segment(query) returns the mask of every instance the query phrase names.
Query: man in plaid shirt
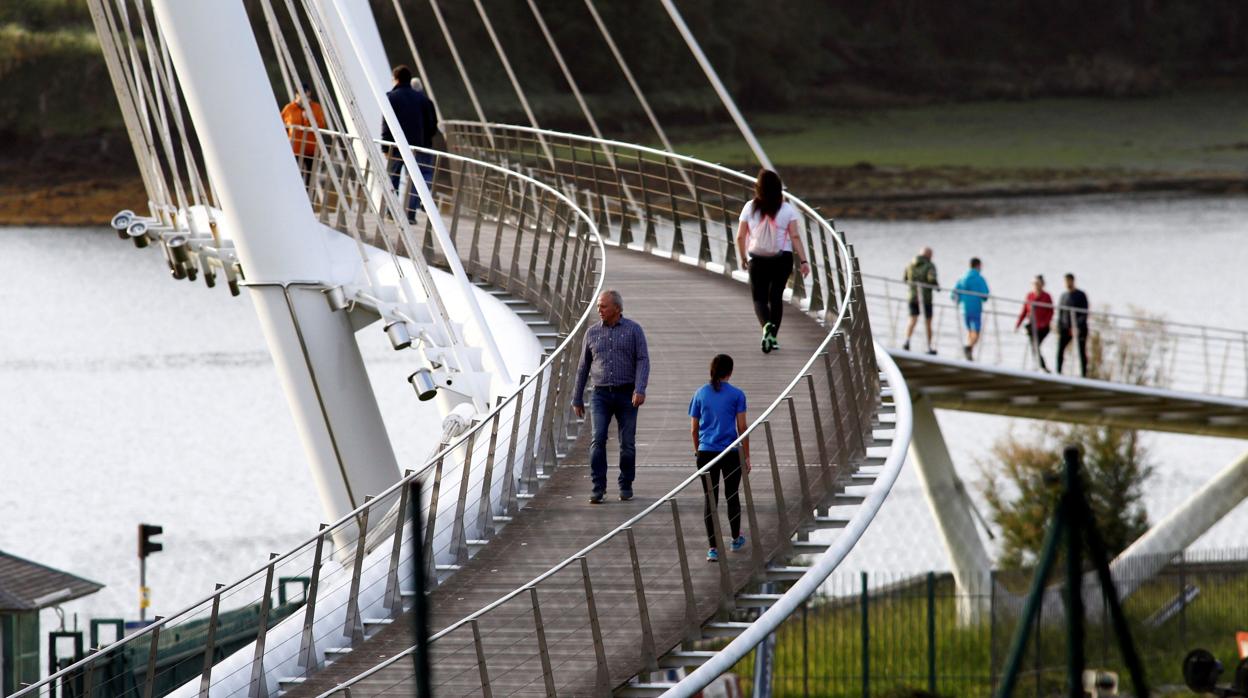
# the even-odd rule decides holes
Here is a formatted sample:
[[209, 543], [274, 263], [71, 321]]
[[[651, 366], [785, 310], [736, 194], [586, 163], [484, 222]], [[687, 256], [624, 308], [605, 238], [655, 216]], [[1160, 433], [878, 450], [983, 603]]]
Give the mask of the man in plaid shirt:
[[633, 497], [632, 485], [635, 474], [635, 436], [638, 408], [644, 403], [649, 371], [649, 358], [644, 331], [637, 323], [622, 316], [623, 304], [621, 295], [616, 290], [606, 290], [598, 298], [598, 310], [601, 322], [587, 328], [572, 404], [575, 413], [579, 418], [585, 415], [584, 393], [588, 379], [592, 377], [593, 389], [591, 403], [593, 433], [590, 454], [593, 489], [589, 502], [600, 504], [605, 497], [607, 469], [606, 442], [610, 420], [614, 418], [618, 425], [620, 448], [619, 498], [626, 502]]

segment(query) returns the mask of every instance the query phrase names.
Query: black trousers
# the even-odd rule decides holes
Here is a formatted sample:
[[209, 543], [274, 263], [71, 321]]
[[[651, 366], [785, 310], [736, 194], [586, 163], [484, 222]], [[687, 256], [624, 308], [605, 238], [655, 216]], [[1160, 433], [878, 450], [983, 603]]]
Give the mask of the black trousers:
[[[1059, 327], [1059, 341], [1056, 359], [1056, 371], [1061, 374], [1065, 351], [1073, 339], [1071, 327]], [[1087, 377], [1087, 356], [1086, 352], [1087, 334], [1086, 328], [1078, 328], [1077, 348], [1080, 364], [1080, 376]]]
[[[720, 480], [723, 479], [732, 539], [739, 537], [741, 533], [741, 510], [738, 493], [742, 475], [742, 471], [739, 452], [735, 450], [728, 453], [705, 474], [700, 477], [704, 492], [704, 517], [709, 547], [718, 548], [713, 521], [714, 511], [717, 506]], [[722, 452], [712, 451], [697, 451], [697, 464], [699, 469], [708, 463]]]
[[1045, 362], [1040, 348], [1050, 332], [1050, 327], [1039, 328], [1035, 328], [1029, 323], [1024, 327], [1032, 341], [1034, 354], [1041, 368], [1047, 370], [1047, 366]]
[[770, 323], [774, 325], [778, 334], [784, 310], [783, 293], [793, 272], [793, 252], [783, 252], [774, 257], [750, 257], [748, 272], [754, 308], [760, 326]]

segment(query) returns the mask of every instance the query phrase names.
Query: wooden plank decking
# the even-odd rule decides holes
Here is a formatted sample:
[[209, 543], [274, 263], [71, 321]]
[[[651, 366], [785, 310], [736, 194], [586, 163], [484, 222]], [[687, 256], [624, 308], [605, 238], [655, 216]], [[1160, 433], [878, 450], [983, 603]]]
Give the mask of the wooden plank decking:
[[[709, 361], [715, 353], [730, 353], [737, 363], [732, 382], [747, 392], [751, 418], [782, 392], [826, 333], [816, 322], [789, 305], [780, 335], [784, 349], [766, 356], [761, 353], [747, 285], [647, 254], [608, 248], [607, 285], [623, 294], [626, 315], [640, 323], [647, 333], [652, 369], [646, 401], [638, 420], [636, 498], [627, 504], [613, 498], [617, 456], [614, 432], [609, 443], [609, 499], [601, 506], [586, 503], [590, 488], [586, 452], [587, 430], [541, 492], [474, 559], [432, 594], [432, 631], [444, 628], [538, 576], [654, 502], [693, 471], [687, 404], [694, 390], [706, 381]], [[542, 585], [539, 600], [558, 695], [600, 695], [601, 691], [580, 566], [575, 564]], [[644, 668], [638, 608], [629, 553], [624, 536], [590, 555], [590, 572], [613, 688]], [[494, 695], [546, 695], [538, 653], [531, 597], [525, 593], [480, 620], [489, 681]], [[634, 529], [656, 647], [661, 653], [686, 635], [685, 606], [672, 514], [655, 515]], [[405, 616], [286, 694], [293, 697], [316, 696], [413, 644], [409, 618]], [[719, 600], [720, 575], [717, 566], [705, 562], [706, 542], [701, 534], [702, 489], [694, 484], [679, 500], [686, 555], [697, 591], [699, 622], [713, 613]], [[434, 683], [437, 696], [481, 695], [481, 680], [472, 633], [466, 625], [434, 645]], [[758, 504], [758, 532], [743, 520], [745, 534], [763, 545], [765, 560], [788, 542], [779, 535], [772, 477], [765, 441], [757, 437], [753, 444], [754, 472], [749, 478]], [[773, 419], [776, 454], [790, 523], [801, 509], [792, 433], [787, 408]], [[352, 687], [352, 697], [412, 693], [410, 661], [401, 661]], [[817, 478], [819, 461], [809, 409], [801, 407], [801, 429], [810, 478]], [[755, 570], [748, 551], [730, 556], [732, 587], [742, 587]]]

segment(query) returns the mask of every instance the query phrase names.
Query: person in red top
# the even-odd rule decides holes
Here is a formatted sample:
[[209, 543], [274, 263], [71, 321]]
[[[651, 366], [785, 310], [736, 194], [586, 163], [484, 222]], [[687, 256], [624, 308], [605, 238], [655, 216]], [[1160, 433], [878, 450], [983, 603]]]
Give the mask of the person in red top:
[[1019, 329], [1027, 319], [1026, 330], [1031, 339], [1034, 354], [1042, 370], [1049, 372], [1040, 350], [1040, 346], [1049, 333], [1051, 324], [1054, 314], [1053, 299], [1044, 289], [1045, 283], [1042, 275], [1037, 275], [1033, 281], [1033, 290], [1027, 294], [1025, 302], [1016, 322], [1015, 331]]

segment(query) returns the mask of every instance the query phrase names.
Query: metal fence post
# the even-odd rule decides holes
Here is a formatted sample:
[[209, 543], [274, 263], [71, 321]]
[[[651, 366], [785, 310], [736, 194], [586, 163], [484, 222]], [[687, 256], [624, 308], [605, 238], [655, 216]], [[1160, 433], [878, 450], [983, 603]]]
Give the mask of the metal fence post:
[[935, 595], [935, 573], [929, 570], [926, 581], [927, 603], [927, 649], [928, 693], [936, 695], [936, 624]]
[[537, 587], [529, 587], [534, 619], [536, 636], [547, 698], [556, 698], [556, 691], [547, 642], [538, 599]]
[[685, 637], [687, 641], [697, 640], [700, 635], [700, 626], [697, 613], [696, 603], [692, 586], [691, 573], [687, 555], [677, 500], [673, 497], [670, 501], [673, 515], [675, 539], [681, 571], [682, 584], [685, 600]]
[[324, 544], [328, 528], [327, 524], [321, 523], [319, 535], [316, 540], [313, 564], [304, 607], [304, 621], [298, 665], [305, 670], [305, 675], [309, 675], [318, 669], [318, 659], [316, 651], [313, 628]]
[[[386, 588], [383, 605], [390, 617], [396, 617], [402, 611], [399, 576], [399, 559], [401, 555], [404, 524], [407, 519], [408, 495], [411, 488], [405, 485], [401, 487], [389, 562], [388, 566]], [[416, 501], [410, 504], [419, 511], [420, 502]], [[405, 478], [410, 476], [413, 471], [409, 470], [405, 473]], [[422, 542], [413, 540], [414, 545]]]
[[[220, 594], [216, 593], [213, 597], [203, 654], [203, 670], [201, 676], [199, 691], [200, 698], [209, 698], [212, 670], [214, 663], [216, 626], [217, 626], [220, 604]], [[218, 592], [224, 585], [219, 583], [215, 585]]]
[[593, 641], [597, 669], [596, 674], [596, 692], [603, 696], [610, 692], [609, 666], [593, 593], [587, 558], [581, 556], [580, 561], [588, 613]]
[[481, 685], [482, 695], [486, 698], [492, 698], [492, 694], [487, 664], [480, 632], [478, 621], [473, 618], [471, 624]]
[[264, 589], [264, 594], [262, 598], [257, 623], [257, 634], [251, 670], [251, 675], [249, 691], [249, 698], [268, 698], [268, 686], [264, 674], [264, 659], [267, 634], [268, 617], [271, 609], [271, 598], [275, 564], [271, 561], [280, 556], [276, 553], [270, 553], [270, 563], [266, 570]]
[[372, 499], [372, 494], [365, 498], [366, 505], [362, 511], [357, 533], [357, 539], [346, 613], [346, 617], [343, 630], [343, 636], [353, 645], [364, 640], [363, 624], [359, 609], [359, 593], [363, 563], [366, 552], [366, 539], [368, 530], [369, 514], [372, 507], [367, 505]]
[[861, 657], [862, 691], [863, 698], [870, 698], [870, 671], [869, 614], [869, 602], [868, 575], [865, 571], [860, 573], [861, 587], [860, 601], [861, 619]]

